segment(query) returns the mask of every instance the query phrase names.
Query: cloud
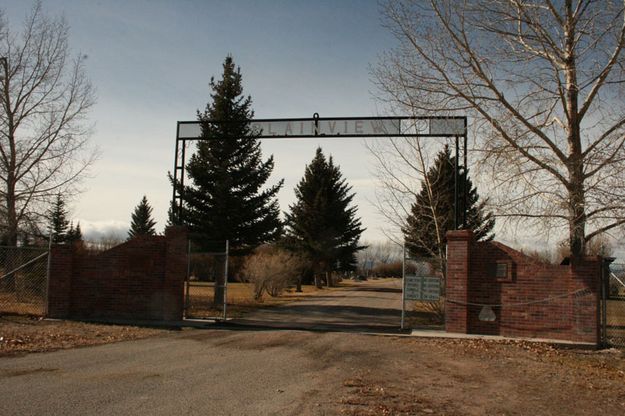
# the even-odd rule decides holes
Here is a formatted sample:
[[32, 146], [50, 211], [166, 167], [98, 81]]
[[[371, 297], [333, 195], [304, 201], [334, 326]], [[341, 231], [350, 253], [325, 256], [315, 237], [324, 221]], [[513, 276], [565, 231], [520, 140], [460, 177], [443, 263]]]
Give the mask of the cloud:
[[104, 238], [109, 239], [126, 239], [129, 227], [129, 223], [127, 222], [115, 220], [109, 220], [93, 221], [82, 219], [77, 220], [79, 221], [83, 237], [87, 241], [97, 241]]

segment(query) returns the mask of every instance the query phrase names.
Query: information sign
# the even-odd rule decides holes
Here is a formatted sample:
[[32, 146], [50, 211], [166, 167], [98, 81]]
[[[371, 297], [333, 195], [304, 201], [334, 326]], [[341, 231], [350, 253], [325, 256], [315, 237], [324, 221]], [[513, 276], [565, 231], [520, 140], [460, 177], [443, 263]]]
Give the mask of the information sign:
[[425, 301], [435, 301], [439, 300], [440, 294], [440, 281], [439, 277], [410, 275], [405, 275], [404, 280], [404, 300]]

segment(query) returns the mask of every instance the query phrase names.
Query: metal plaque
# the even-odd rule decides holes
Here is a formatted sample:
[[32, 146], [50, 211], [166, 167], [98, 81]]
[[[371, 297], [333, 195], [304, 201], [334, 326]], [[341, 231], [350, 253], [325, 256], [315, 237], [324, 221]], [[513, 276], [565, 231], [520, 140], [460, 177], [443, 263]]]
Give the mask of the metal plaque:
[[404, 279], [404, 297], [406, 300], [425, 301], [438, 301], [440, 297], [440, 281], [439, 277], [410, 275], [405, 275]]
[[481, 321], [490, 322], [494, 322], [496, 319], [496, 315], [492, 308], [489, 306], [483, 306], [479, 314], [479, 320]]

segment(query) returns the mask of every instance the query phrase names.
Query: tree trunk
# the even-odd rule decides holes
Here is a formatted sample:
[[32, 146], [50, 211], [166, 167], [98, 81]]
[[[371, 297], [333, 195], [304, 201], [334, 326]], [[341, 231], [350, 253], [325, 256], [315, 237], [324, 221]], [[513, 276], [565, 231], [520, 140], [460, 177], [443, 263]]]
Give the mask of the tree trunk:
[[14, 133], [15, 128], [14, 125], [13, 114], [9, 111], [8, 100], [5, 104], [5, 109], [7, 116], [7, 123], [9, 151], [9, 158], [6, 175], [6, 189], [5, 200], [7, 212], [7, 229], [6, 242], [8, 246], [13, 247], [17, 246], [18, 223], [16, 203], [17, 204], [15, 192], [16, 188], [16, 164], [17, 152]]
[[301, 274], [297, 277], [296, 284], [296, 292], [301, 293], [302, 291], [302, 276]]
[[577, 260], [581, 259], [585, 253], [585, 233], [586, 217], [584, 199], [585, 201], [585, 196], [582, 183], [572, 184], [569, 194], [569, 243], [572, 259]]
[[320, 277], [318, 273], [315, 273], [314, 276], [314, 283], [316, 288], [321, 289], [322, 287], [322, 283]]
[[566, 53], [564, 65], [565, 69], [566, 91], [565, 103], [568, 117], [567, 123], [569, 152], [567, 164], [568, 170], [568, 190], [569, 240], [569, 244], [572, 260], [579, 260], [585, 253], [585, 230], [586, 220], [584, 182], [584, 166], [582, 153], [579, 106], [579, 94], [577, 78], [575, 48], [575, 36], [573, 10], [572, 2], [568, 0], [565, 3], [567, 18], [564, 28], [566, 41], [565, 48]]
[[[14, 171], [9, 171], [7, 175], [7, 185], [5, 201], [7, 212], [7, 224], [6, 235], [4, 236], [5, 244], [10, 248], [4, 266], [6, 271], [10, 271], [16, 269], [19, 263], [16, 257], [17, 253], [16, 249], [18, 237], [18, 229], [16, 209]], [[4, 290], [14, 291], [17, 289], [16, 284], [16, 274], [12, 273], [3, 278], [1, 283]], [[14, 166], [14, 158], [13, 156], [11, 166]]]

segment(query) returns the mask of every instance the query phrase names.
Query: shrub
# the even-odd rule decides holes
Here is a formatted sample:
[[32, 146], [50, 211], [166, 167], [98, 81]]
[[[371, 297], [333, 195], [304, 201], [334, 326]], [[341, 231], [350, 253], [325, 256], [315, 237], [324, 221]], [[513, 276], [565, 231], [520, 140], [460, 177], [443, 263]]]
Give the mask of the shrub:
[[372, 270], [372, 275], [380, 277], [402, 277], [402, 262], [400, 261], [389, 263], [376, 265]]
[[295, 254], [272, 246], [262, 246], [252, 255], [247, 258], [243, 266], [242, 275], [250, 282], [254, 284], [254, 298], [260, 301], [265, 292], [273, 297], [280, 295], [289, 285], [296, 281], [297, 277], [302, 271], [304, 264], [301, 258]]
[[428, 313], [432, 315], [432, 323], [439, 324], [443, 324], [445, 320], [445, 303], [444, 298], [441, 298], [437, 301], [430, 301], [432, 302], [424, 301], [419, 301], [415, 302], [416, 305], [415, 310], [421, 310]]

